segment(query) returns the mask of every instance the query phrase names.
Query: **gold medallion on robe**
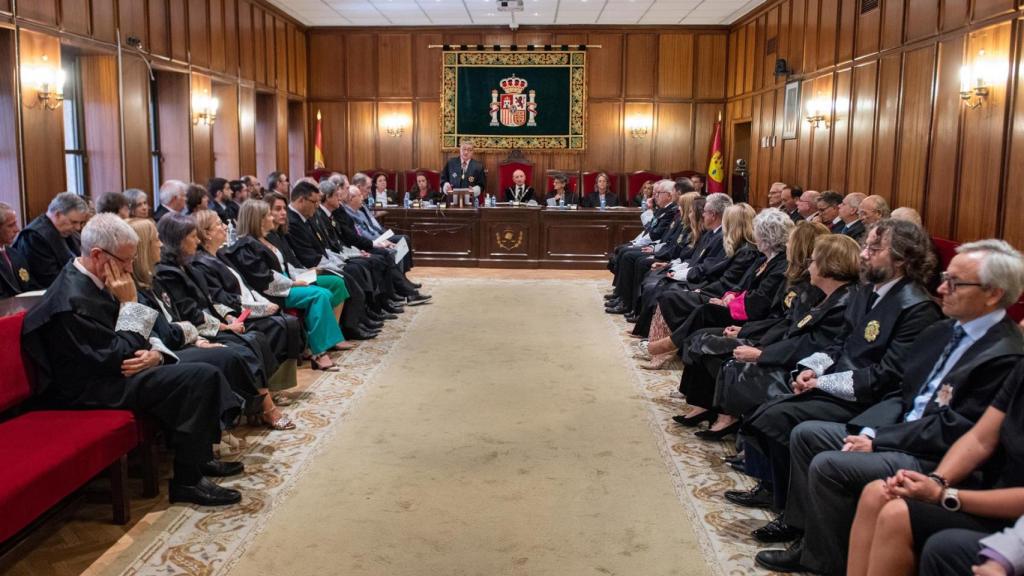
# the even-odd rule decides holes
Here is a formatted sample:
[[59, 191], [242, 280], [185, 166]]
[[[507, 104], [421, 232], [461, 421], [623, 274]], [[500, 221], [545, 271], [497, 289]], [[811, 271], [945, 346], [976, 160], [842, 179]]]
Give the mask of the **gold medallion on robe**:
[[26, 283], [29, 281], [30, 277], [28, 271], [24, 268], [19, 268], [18, 274], [21, 281]]
[[810, 313], [800, 320], [797, 326], [799, 328], [803, 328], [806, 324], [812, 320], [812, 316]]
[[949, 406], [953, 396], [953, 388], [949, 383], [944, 383], [937, 392], [935, 402], [941, 407]]
[[876, 320], [871, 320], [867, 325], [864, 332], [864, 339], [868, 342], [872, 342], [876, 340], [879, 334], [880, 330], [880, 323]]
[[794, 299], [797, 295], [796, 292], [791, 290], [786, 295], [784, 300], [784, 304], [786, 308], [790, 308]]

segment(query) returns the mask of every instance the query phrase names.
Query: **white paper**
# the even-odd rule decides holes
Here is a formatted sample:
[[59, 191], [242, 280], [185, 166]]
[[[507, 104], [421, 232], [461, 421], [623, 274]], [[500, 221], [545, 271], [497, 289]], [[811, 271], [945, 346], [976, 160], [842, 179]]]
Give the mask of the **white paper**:
[[394, 260], [396, 264], [402, 261], [409, 251], [409, 248], [406, 239], [402, 238], [396, 245], [394, 256]]
[[15, 296], [17, 297], [33, 297], [42, 296], [45, 294], [45, 290], [35, 290], [33, 291], [29, 291], [20, 293]]
[[304, 271], [295, 278], [293, 279], [296, 281], [300, 281], [304, 282], [308, 284], [314, 284], [317, 278], [317, 273], [315, 269], [310, 269]]
[[388, 229], [377, 238], [374, 242], [375, 244], [379, 244], [384, 241], [386, 241], [390, 238], [396, 234], [390, 229]]

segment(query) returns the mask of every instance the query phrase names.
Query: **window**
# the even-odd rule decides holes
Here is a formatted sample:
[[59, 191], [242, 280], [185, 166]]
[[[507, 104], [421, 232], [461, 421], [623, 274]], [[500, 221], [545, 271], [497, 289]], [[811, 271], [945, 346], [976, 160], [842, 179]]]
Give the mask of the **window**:
[[67, 190], [80, 195], [87, 195], [87, 159], [85, 151], [85, 144], [82, 107], [80, 70], [76, 53], [64, 50], [61, 57], [66, 79], [64, 90], [64, 102], [62, 107], [64, 116], [64, 133], [65, 165], [67, 185]]
[[149, 97], [150, 112], [149, 117], [150, 121], [149, 132], [150, 136], [152, 177], [152, 188], [155, 197], [151, 199], [151, 206], [159, 206], [159, 201], [158, 192], [162, 182], [161, 165], [161, 159], [159, 133], [159, 108], [157, 100], [157, 84], [155, 75], [151, 75]]

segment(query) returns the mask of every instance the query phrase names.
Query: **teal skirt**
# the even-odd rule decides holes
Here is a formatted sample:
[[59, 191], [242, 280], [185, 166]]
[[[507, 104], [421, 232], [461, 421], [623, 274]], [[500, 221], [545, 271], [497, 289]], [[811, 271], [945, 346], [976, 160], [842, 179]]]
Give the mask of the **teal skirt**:
[[[334, 292], [318, 285], [309, 286], [293, 286], [285, 300], [285, 307], [299, 309], [304, 312], [304, 323], [307, 334], [308, 346], [313, 355], [320, 355], [344, 339], [337, 321], [334, 316], [334, 307], [333, 300], [336, 296]], [[341, 288], [347, 298], [347, 291], [342, 280]]]

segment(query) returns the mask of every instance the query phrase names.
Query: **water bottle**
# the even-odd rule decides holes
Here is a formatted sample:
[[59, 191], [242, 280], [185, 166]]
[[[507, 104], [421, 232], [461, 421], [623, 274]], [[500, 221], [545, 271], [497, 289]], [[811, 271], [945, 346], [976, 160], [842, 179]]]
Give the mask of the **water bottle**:
[[491, 197], [490, 195], [490, 207], [492, 207], [492, 208], [496, 207], [496, 195], [492, 195]]
[[404, 208], [410, 208], [411, 204], [410, 195], [411, 194], [407, 191], [404, 196], [404, 200], [403, 202]]
[[237, 232], [233, 221], [229, 221], [227, 229], [227, 245], [230, 246], [236, 243], [237, 239]]
[[604, 195], [600, 196], [600, 209], [605, 209], [606, 207], [606, 199]]
[[564, 196], [559, 199], [559, 207], [565, 207], [565, 200]]
[[472, 204], [473, 208], [478, 208], [479, 206], [479, 196], [475, 194], [471, 194], [472, 196]]
[[485, 194], [483, 207], [490, 207], [490, 196], [489, 194]]

